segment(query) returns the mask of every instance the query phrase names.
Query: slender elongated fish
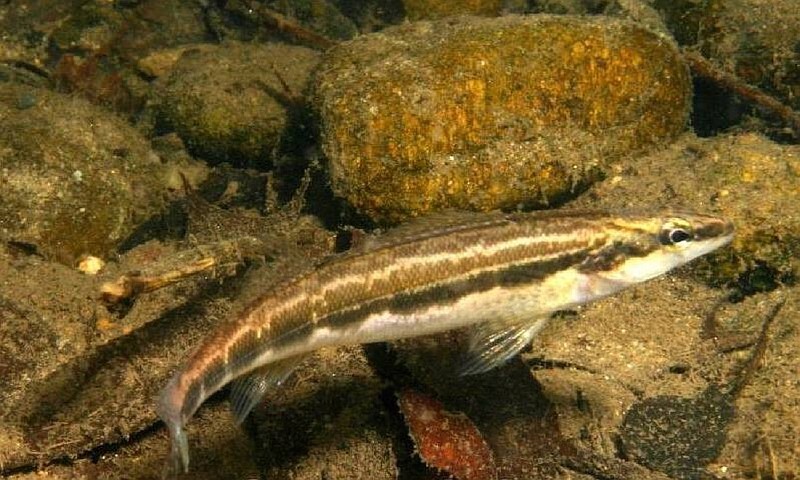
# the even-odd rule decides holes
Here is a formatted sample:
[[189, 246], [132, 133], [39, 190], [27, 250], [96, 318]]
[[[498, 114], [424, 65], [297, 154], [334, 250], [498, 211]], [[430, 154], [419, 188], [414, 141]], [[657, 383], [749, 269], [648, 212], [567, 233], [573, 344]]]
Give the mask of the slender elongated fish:
[[305, 357], [322, 347], [394, 340], [425, 335], [472, 325], [470, 348], [461, 373], [478, 374], [500, 365], [521, 350], [545, 324], [552, 313], [586, 303], [657, 276], [728, 243], [734, 234], [731, 222], [700, 214], [618, 215], [601, 212], [575, 212], [553, 211], [521, 214], [455, 214], [422, 220], [370, 240], [355, 250], [330, 259], [305, 274], [273, 286], [234, 319], [209, 336], [174, 375], [161, 393], [157, 410], [169, 430], [171, 441], [170, 470], [188, 472], [189, 456], [185, 424], [208, 397], [232, 381], [231, 408], [240, 423], [269, 388], [280, 384]]

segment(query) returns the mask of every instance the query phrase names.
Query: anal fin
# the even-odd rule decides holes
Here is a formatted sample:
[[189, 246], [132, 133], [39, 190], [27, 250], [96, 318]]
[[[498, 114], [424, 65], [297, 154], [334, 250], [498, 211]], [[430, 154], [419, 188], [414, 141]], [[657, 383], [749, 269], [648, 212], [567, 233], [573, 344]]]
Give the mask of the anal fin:
[[276, 388], [287, 379], [298, 365], [308, 356], [298, 355], [265, 365], [232, 381], [230, 397], [230, 408], [237, 424], [241, 424], [250, 412], [270, 388]]
[[548, 322], [550, 316], [539, 318], [534, 321], [510, 323], [500, 320], [483, 322], [475, 326], [471, 336], [469, 348], [465, 362], [459, 371], [460, 375], [470, 375], [483, 373], [503, 364], [523, 349]]

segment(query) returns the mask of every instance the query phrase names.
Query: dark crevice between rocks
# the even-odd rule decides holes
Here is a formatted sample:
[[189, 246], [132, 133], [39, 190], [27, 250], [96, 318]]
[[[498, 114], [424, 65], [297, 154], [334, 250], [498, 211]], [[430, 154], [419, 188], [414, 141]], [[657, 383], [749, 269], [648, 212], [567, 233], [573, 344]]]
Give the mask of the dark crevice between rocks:
[[794, 286], [797, 280], [794, 273], [790, 271], [781, 271], [762, 261], [756, 261], [753, 266], [741, 273], [735, 281], [733, 290], [729, 298], [730, 303], [738, 303], [751, 296], [758, 294], [771, 292], [783, 286]]
[[754, 103], [753, 99], [743, 99], [730, 90], [709, 79], [701, 77], [695, 77], [693, 81], [694, 91], [691, 121], [695, 133], [700, 137], [713, 137], [727, 131], [755, 131], [761, 133], [776, 143], [785, 144], [798, 144], [797, 133], [793, 131], [791, 127], [786, 125], [786, 120], [781, 118], [774, 112], [763, 106]]
[[330, 186], [327, 169], [325, 161], [313, 147], [309, 147], [308, 151], [304, 153], [307, 162], [295, 163], [288, 162], [277, 167], [276, 173], [278, 192], [280, 201], [286, 201], [297, 189], [301, 183], [305, 170], [309, 168], [310, 180], [305, 196], [305, 202], [303, 213], [311, 214], [318, 218], [326, 229], [335, 231], [345, 225], [367, 230], [375, 229], [375, 224], [366, 216], [358, 212], [348, 204], [346, 200], [335, 195]]
[[6, 243], [8, 249], [14, 256], [19, 257], [35, 256], [41, 259], [46, 257], [38, 250], [37, 245], [28, 242], [18, 241], [11, 240]]
[[[170, 203], [163, 212], [153, 216], [137, 227], [117, 248], [117, 252], [122, 254], [150, 240], [172, 241], [181, 241], [186, 239], [189, 228], [192, 215], [196, 217], [201, 216], [206, 212], [196, 212], [198, 205], [210, 204], [221, 209], [249, 208], [256, 209], [263, 205], [266, 194], [267, 177], [264, 173], [245, 169], [239, 169], [223, 163], [213, 168], [207, 179], [194, 190], [184, 192], [185, 196]], [[235, 185], [235, 194], [229, 194], [231, 185]]]
[[743, 118], [750, 109], [728, 91], [721, 88], [715, 83], [709, 80], [695, 77], [694, 82], [694, 92], [691, 122], [695, 132], [699, 137], [712, 137], [740, 124]]
[[170, 204], [162, 213], [152, 216], [137, 227], [117, 246], [117, 254], [123, 254], [140, 245], [152, 240], [168, 241], [169, 240], [180, 240], [185, 238], [187, 226], [187, 218], [185, 210], [181, 201], [177, 201]]

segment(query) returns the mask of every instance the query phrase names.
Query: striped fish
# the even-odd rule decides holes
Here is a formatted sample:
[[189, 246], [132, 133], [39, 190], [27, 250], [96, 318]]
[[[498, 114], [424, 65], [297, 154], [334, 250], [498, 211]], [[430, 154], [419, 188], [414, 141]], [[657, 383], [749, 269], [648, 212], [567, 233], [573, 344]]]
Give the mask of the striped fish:
[[515, 356], [543, 327], [552, 313], [581, 305], [657, 276], [730, 242], [734, 229], [730, 222], [708, 215], [673, 213], [650, 215], [617, 215], [605, 212], [550, 211], [529, 213], [449, 214], [422, 219], [368, 241], [352, 251], [335, 256], [305, 274], [271, 287], [237, 316], [209, 336], [174, 375], [160, 394], [157, 411], [169, 430], [172, 443], [169, 468], [175, 472], [188, 471], [189, 457], [185, 424], [208, 397], [231, 382], [231, 408], [240, 423], [270, 388], [279, 385], [305, 357], [321, 347], [385, 341], [431, 334], [461, 327], [472, 327], [470, 346], [461, 374], [475, 374], [487, 371]]

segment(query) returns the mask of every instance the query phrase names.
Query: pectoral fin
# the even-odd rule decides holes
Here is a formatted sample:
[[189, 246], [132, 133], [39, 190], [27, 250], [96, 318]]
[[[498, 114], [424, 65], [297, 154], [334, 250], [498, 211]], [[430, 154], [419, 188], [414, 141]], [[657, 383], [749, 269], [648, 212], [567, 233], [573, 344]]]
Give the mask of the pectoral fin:
[[253, 408], [263, 397], [268, 389], [276, 387], [286, 380], [296, 367], [305, 359], [307, 355], [299, 355], [265, 365], [248, 374], [242, 376], [231, 382], [230, 407], [237, 424], [241, 424]]
[[515, 323], [510, 323], [502, 321], [493, 321], [483, 322], [475, 326], [470, 339], [470, 344], [465, 363], [460, 370], [460, 375], [471, 375], [485, 372], [503, 364], [525, 347], [546, 324], [550, 317], [542, 317], [533, 322]]

